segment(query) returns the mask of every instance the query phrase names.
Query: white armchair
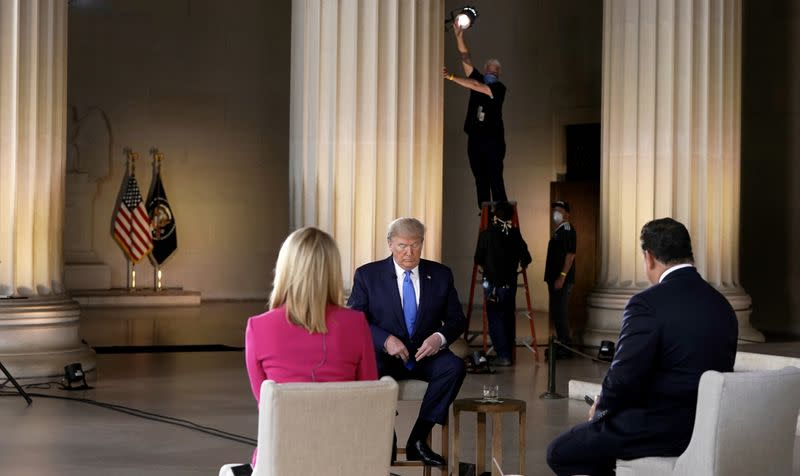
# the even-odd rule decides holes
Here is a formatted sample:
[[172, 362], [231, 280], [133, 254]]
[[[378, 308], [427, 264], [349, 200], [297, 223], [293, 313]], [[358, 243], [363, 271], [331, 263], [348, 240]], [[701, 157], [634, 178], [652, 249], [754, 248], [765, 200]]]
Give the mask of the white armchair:
[[763, 476], [790, 476], [792, 472], [795, 427], [800, 407], [800, 369], [793, 367], [775, 371], [721, 373], [709, 370], [702, 375], [699, 387], [696, 419], [689, 446], [681, 456], [676, 458], [643, 458], [629, 461], [617, 460], [617, 476]]
[[[399, 387], [393, 379], [385, 377], [378, 381], [277, 384], [272, 381], [262, 383], [259, 410], [258, 437], [258, 452], [253, 476], [317, 475], [322, 476], [356, 475], [371, 476], [389, 474], [393, 428]], [[221, 467], [219, 476], [233, 476], [231, 464]]]

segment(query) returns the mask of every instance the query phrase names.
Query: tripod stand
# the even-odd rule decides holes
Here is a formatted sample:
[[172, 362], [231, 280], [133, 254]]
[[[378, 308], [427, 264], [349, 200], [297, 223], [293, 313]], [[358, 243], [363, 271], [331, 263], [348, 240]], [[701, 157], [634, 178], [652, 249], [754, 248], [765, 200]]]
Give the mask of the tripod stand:
[[7, 378], [14, 386], [17, 390], [20, 395], [27, 401], [28, 405], [32, 404], [32, 400], [30, 397], [18, 383], [1, 362], [0, 363], [0, 369]]

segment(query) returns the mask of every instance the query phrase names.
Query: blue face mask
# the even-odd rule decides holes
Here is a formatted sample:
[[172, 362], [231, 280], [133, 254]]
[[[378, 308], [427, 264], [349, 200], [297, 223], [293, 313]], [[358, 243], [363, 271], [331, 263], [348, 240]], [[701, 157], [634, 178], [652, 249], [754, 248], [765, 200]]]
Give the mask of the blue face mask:
[[496, 75], [491, 73], [486, 73], [484, 76], [484, 83], [488, 85], [492, 84], [498, 81], [498, 79]]

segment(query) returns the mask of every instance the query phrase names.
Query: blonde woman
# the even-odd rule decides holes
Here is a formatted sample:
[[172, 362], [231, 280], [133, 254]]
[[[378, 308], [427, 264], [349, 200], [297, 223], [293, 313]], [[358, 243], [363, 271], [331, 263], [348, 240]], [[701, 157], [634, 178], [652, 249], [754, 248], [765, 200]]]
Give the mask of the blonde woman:
[[330, 235], [318, 229], [309, 227], [296, 230], [283, 242], [278, 258], [268, 312], [250, 318], [246, 327], [245, 346], [246, 363], [253, 394], [258, 402], [262, 382], [267, 379], [280, 383], [293, 382], [316, 382], [370, 380], [377, 380], [377, 370], [370, 329], [363, 313], [342, 307], [343, 298], [340, 255], [336, 243]]

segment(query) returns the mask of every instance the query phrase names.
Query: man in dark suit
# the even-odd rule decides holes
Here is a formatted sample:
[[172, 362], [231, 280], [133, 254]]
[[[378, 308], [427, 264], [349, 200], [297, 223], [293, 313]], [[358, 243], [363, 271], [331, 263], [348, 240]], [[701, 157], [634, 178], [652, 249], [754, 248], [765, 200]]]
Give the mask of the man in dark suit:
[[379, 374], [391, 376], [397, 380], [417, 379], [429, 382], [417, 420], [410, 434], [406, 448], [406, 459], [422, 461], [427, 465], [442, 466], [447, 462], [429, 447], [426, 442], [434, 425], [446, 422], [450, 405], [458, 393], [466, 373], [463, 361], [448, 350], [447, 345], [455, 341], [464, 330], [465, 319], [453, 282], [452, 271], [442, 264], [420, 259], [425, 231], [424, 224], [413, 218], [400, 218], [390, 224], [387, 236], [389, 249], [392, 255], [386, 259], [366, 264], [356, 270], [352, 293], [348, 301], [350, 307], [365, 313], [371, 329]]
[[650, 456], [678, 456], [687, 448], [693, 429], [699, 380], [704, 371], [732, 372], [734, 363], [738, 333], [737, 319], [731, 306], [721, 293], [705, 282], [693, 266], [693, 256], [689, 233], [682, 224], [668, 217], [646, 223], [640, 236], [646, 274], [653, 286], [632, 297], [625, 308], [616, 354], [603, 382], [601, 392], [590, 412], [588, 422], [578, 425], [551, 442], [547, 456], [548, 463], [557, 475], [614, 475], [615, 459], [633, 459]]

